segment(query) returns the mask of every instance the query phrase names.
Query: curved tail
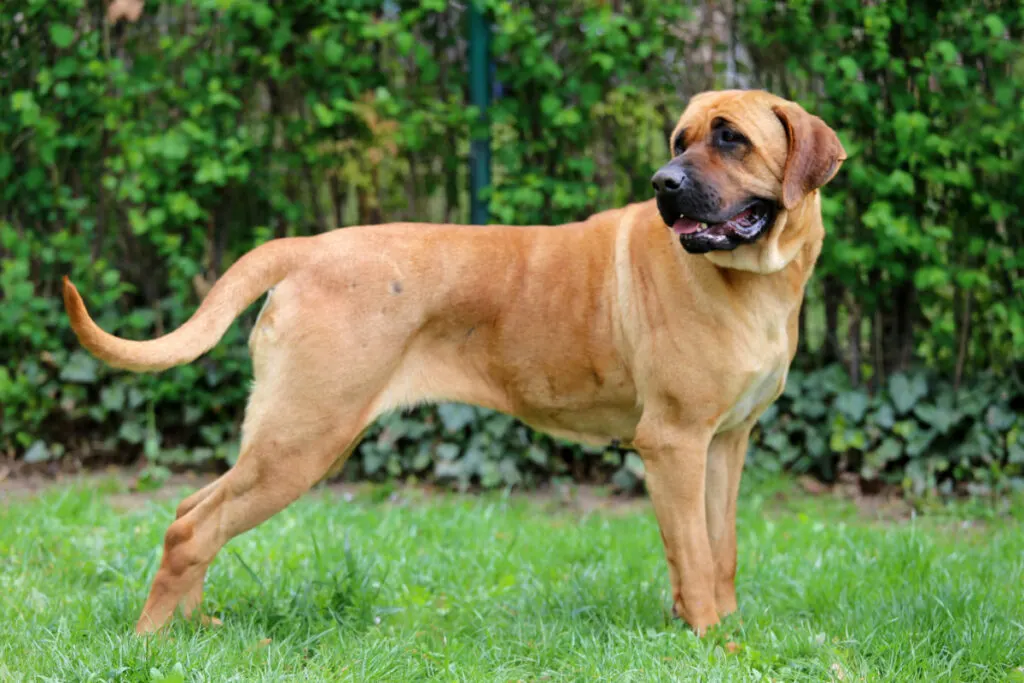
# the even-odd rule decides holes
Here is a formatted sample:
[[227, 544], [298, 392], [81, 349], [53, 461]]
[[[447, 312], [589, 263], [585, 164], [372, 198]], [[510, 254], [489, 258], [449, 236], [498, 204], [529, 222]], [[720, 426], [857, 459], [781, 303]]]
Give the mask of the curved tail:
[[63, 298], [72, 328], [83, 346], [95, 356], [112, 366], [137, 372], [162, 370], [190, 362], [209, 350], [219, 341], [235, 318], [262, 294], [281, 281], [296, 267], [309, 257], [308, 237], [278, 239], [268, 242], [245, 254], [217, 281], [194, 314], [181, 327], [156, 339], [145, 341], [126, 340], [103, 331], [89, 315], [78, 291], [68, 278], [64, 278]]

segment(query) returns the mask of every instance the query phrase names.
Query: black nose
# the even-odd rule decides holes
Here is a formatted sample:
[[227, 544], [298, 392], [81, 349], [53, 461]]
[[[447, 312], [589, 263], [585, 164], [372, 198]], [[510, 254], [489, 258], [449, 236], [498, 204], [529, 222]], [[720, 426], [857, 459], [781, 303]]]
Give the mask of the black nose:
[[654, 188], [657, 193], [669, 192], [677, 190], [682, 186], [686, 178], [685, 173], [681, 167], [677, 165], [668, 165], [658, 170], [652, 178], [652, 183]]

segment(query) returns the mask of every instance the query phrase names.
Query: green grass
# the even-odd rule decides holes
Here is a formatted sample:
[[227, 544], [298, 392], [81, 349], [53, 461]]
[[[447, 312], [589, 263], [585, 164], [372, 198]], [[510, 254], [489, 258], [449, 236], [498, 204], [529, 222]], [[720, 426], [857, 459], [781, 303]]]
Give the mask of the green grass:
[[139, 639], [131, 631], [159, 558], [160, 541], [174, 509], [171, 501], [127, 509], [94, 485], [57, 489], [33, 498], [17, 497], [0, 504], [0, 681], [38, 680], [197, 681], [326, 680], [412, 681], [605, 680], [823, 680], [1024, 681], [1024, 515], [1019, 504], [997, 514], [981, 505], [941, 509], [915, 520], [886, 523], [860, 515], [851, 504], [832, 498], [778, 497], [790, 484], [749, 485], [741, 500], [739, 612], [703, 641], [670, 617], [666, 569], [654, 517], [645, 505], [585, 514], [576, 509], [514, 497], [430, 497], [405, 492], [399, 504], [363, 494], [348, 502], [331, 490], [312, 494], [253, 532], [231, 542], [210, 569], [204, 608], [225, 621], [220, 628], [177, 621], [165, 637]]

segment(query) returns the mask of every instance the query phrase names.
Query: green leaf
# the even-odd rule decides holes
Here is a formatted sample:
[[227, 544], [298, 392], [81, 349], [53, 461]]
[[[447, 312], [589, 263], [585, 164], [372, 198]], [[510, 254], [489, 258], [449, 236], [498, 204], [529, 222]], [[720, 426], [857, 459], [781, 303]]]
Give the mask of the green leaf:
[[404, 55], [408, 55], [415, 42], [415, 38], [413, 34], [407, 31], [401, 31], [395, 35], [394, 40], [400, 54]]
[[145, 437], [145, 431], [143, 427], [139, 422], [133, 421], [128, 421], [121, 424], [118, 434], [122, 440], [132, 444], [141, 444]]
[[914, 407], [913, 412], [915, 416], [927, 425], [935, 429], [941, 434], [946, 434], [959, 417], [955, 410], [926, 404], [919, 404]]
[[624, 491], [632, 490], [636, 486], [638, 479], [627, 468], [623, 467], [614, 473], [610, 482], [618, 489]]
[[379, 471], [385, 463], [386, 455], [374, 449], [365, 449], [363, 453], [362, 466], [367, 475], [372, 475]]
[[879, 406], [877, 410], [872, 415], [870, 419], [873, 423], [884, 430], [888, 430], [892, 428], [895, 422], [895, 415], [892, 406], [887, 402]]
[[902, 415], [910, 411], [916, 402], [927, 394], [927, 383], [923, 376], [917, 374], [911, 379], [904, 374], [900, 373], [892, 376], [889, 381], [889, 391], [895, 408], [898, 414]]
[[502, 479], [502, 474], [497, 463], [489, 460], [481, 461], [478, 472], [480, 479], [481, 485], [486, 488], [492, 488], [498, 485]]
[[332, 126], [336, 121], [335, 113], [329, 108], [321, 102], [317, 102], [313, 104], [312, 109], [321, 126], [326, 127]]
[[802, 398], [793, 402], [792, 407], [793, 413], [805, 419], [814, 420], [824, 417], [828, 411], [827, 405], [822, 400], [810, 400]]
[[883, 465], [896, 460], [902, 456], [902, 446], [898, 440], [891, 438], [886, 438], [879, 447], [872, 453], [875, 459]]
[[59, 48], [63, 49], [69, 47], [74, 40], [75, 34], [74, 30], [68, 25], [61, 23], [55, 23], [50, 26], [49, 32], [52, 42]]
[[547, 451], [533, 443], [527, 450], [526, 455], [528, 460], [543, 468], [548, 467], [548, 455]]
[[483, 425], [487, 433], [500, 440], [505, 438], [505, 437], [515, 424], [515, 419], [508, 415], [501, 413], [494, 412], [488, 416]]
[[918, 269], [914, 275], [914, 283], [915, 287], [921, 290], [930, 290], [948, 283], [950, 279], [950, 275], [947, 269], [943, 267], [931, 266], [927, 266]]
[[546, 93], [541, 99], [540, 106], [543, 113], [549, 117], [555, 116], [553, 115], [561, 109], [561, 101], [554, 93]]
[[908, 442], [906, 448], [907, 454], [913, 457], [921, 456], [931, 445], [938, 434], [935, 430], [921, 430], [914, 435]]
[[23, 461], [30, 464], [33, 464], [47, 461], [51, 459], [51, 453], [45, 442], [41, 440], [37, 440], [28, 448], [23, 457]]
[[502, 479], [507, 486], [516, 486], [522, 482], [522, 478], [514, 458], [510, 457], [505, 457], [499, 463], [498, 468]]
[[635, 477], [641, 480], [644, 478], [645, 470], [642, 459], [635, 453], [629, 452], [626, 456], [624, 465], [624, 469], [628, 471]]
[[62, 369], [59, 376], [61, 380], [77, 383], [88, 384], [94, 383], [97, 378], [98, 361], [84, 351], [73, 351], [67, 362]]
[[421, 472], [425, 470], [429, 467], [433, 460], [428, 449], [420, 449], [414, 457], [411, 463], [412, 469], [417, 472]]
[[123, 384], [117, 384], [110, 387], [103, 387], [100, 394], [101, 404], [107, 411], [114, 412], [119, 412], [123, 410], [126, 403], [126, 392]]
[[441, 443], [436, 448], [436, 453], [441, 460], [448, 461], [454, 461], [460, 454], [461, 450], [459, 446], [451, 443]]
[[997, 432], [1004, 432], [1008, 431], [1015, 421], [1017, 417], [1015, 412], [1006, 408], [1003, 405], [997, 404], [991, 406], [986, 412], [985, 417], [985, 421], [988, 426]]
[[846, 431], [845, 438], [845, 442], [848, 447], [863, 451], [867, 444], [867, 437], [864, 431], [859, 429], [851, 429]]
[[460, 431], [474, 422], [476, 418], [476, 411], [470, 406], [463, 404], [443, 404], [437, 407], [438, 414], [444, 426], [445, 430], [449, 433], [454, 433]]
[[839, 69], [842, 71], [845, 78], [850, 80], [855, 79], [859, 71], [859, 67], [856, 61], [851, 57], [847, 55], [839, 58], [836, 63]]
[[902, 420], [894, 424], [892, 428], [893, 433], [906, 439], [912, 438], [915, 435], [920, 431], [918, 424], [912, 420]]
[[999, 15], [995, 14], [988, 14], [983, 21], [983, 22], [993, 38], [1003, 38], [1005, 34], [1006, 30], [1005, 24]]
[[34, 98], [33, 91], [23, 90], [14, 92], [11, 96], [11, 105], [13, 110], [17, 112], [22, 112], [37, 108]]
[[774, 431], [767, 434], [763, 439], [763, 444], [777, 453], [782, 453], [791, 446], [788, 436], [784, 433], [780, 431]]
[[862, 391], [857, 390], [841, 393], [835, 401], [835, 407], [855, 423], [860, 423], [868, 409], [869, 401], [867, 394]]
[[822, 458], [826, 456], [828, 451], [827, 445], [823, 436], [816, 432], [809, 432], [806, 437], [806, 448], [809, 453], [816, 458]]
[[198, 170], [195, 175], [195, 181], [200, 184], [224, 185], [226, 181], [226, 168], [220, 160], [208, 158], [200, 161]]
[[958, 57], [958, 51], [955, 45], [951, 42], [946, 40], [935, 42], [934, 49], [948, 65], [956, 62]]
[[829, 441], [829, 447], [832, 452], [840, 454], [844, 453], [849, 448], [845, 438], [845, 433], [841, 430], [839, 430], [832, 432]]

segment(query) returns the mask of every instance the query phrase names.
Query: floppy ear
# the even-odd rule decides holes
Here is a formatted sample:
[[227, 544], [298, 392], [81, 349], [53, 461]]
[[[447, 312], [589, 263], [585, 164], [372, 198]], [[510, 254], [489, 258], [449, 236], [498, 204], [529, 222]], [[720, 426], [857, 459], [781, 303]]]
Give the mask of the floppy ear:
[[808, 113], [798, 105], [791, 103], [773, 107], [773, 111], [786, 129], [788, 141], [788, 152], [783, 173], [783, 205], [788, 210], [794, 208], [807, 194], [829, 182], [835, 176], [846, 157], [845, 150], [834, 131], [821, 119]]

